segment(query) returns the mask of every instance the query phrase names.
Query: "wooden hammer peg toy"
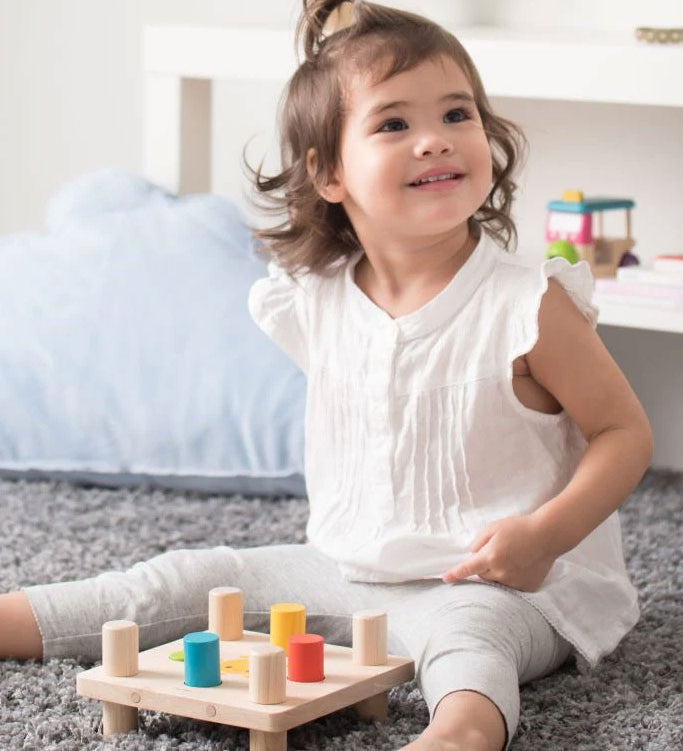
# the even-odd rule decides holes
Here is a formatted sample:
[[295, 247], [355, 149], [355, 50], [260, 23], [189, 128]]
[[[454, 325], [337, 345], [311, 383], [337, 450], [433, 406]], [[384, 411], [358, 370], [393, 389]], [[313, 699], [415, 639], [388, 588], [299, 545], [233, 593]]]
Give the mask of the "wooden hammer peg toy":
[[[116, 677], [130, 677], [138, 674], [139, 630], [136, 622], [125, 620], [115, 620], [104, 623], [102, 629], [102, 668], [105, 675]], [[115, 733], [126, 733], [137, 729], [138, 719], [138, 709], [134, 706], [126, 706], [116, 703], [103, 701], [103, 732], [105, 736]]]
[[253, 702], [265, 705], [284, 703], [286, 696], [286, 655], [282, 648], [270, 645], [265, 645], [261, 647], [252, 649], [249, 656], [249, 696]]
[[271, 605], [270, 614], [270, 643], [275, 646], [279, 646], [288, 654], [288, 640], [291, 635], [304, 634], [306, 630], [306, 611], [304, 605], [297, 603], [276, 603]]
[[[387, 654], [387, 613], [378, 609], [353, 613], [353, 648], [325, 643], [321, 635], [305, 633], [306, 613], [303, 605], [296, 603], [277, 603], [271, 607], [271, 634], [243, 630], [240, 638], [235, 638], [242, 598], [234, 588], [221, 588], [211, 594], [209, 623], [215, 630], [202, 631], [138, 652], [138, 627], [133, 621], [111, 621], [102, 626], [103, 664], [77, 674], [77, 694], [103, 702], [103, 735], [136, 730], [139, 708], [249, 729], [249, 751], [287, 751], [287, 730], [349, 706], [355, 707], [363, 718], [387, 719], [388, 690], [414, 678], [414, 662], [409, 658]], [[248, 662], [248, 670], [233, 670], [220, 682], [220, 662], [227, 663]], [[223, 640], [218, 633], [233, 636]]]
[[209, 611], [208, 630], [217, 634], [220, 641], [242, 640], [243, 634], [243, 593], [241, 589], [234, 587], [218, 587], [210, 590], [209, 595]]
[[387, 612], [380, 610], [364, 610], [353, 613], [352, 632], [353, 663], [357, 665], [385, 665], [388, 659], [387, 650]]

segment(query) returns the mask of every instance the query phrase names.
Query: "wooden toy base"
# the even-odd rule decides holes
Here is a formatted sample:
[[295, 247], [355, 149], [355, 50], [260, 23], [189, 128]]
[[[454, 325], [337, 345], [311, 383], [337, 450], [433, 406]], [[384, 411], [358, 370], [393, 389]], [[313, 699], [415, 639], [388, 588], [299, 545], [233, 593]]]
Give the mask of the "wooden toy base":
[[[168, 658], [170, 654], [183, 648], [182, 639], [139, 653], [139, 673], [130, 677], [107, 676], [102, 665], [80, 673], [77, 677], [77, 694], [103, 701], [104, 736], [118, 732], [128, 732], [137, 728], [137, 710], [141, 708], [250, 729], [250, 751], [287, 751], [287, 730], [348, 706], [355, 705], [363, 717], [386, 719], [387, 690], [414, 678], [414, 663], [410, 659], [389, 655], [387, 664], [376, 666], [354, 665], [351, 648], [325, 644], [325, 680], [315, 683], [298, 683], [287, 680], [287, 695], [284, 703], [269, 705], [256, 704], [249, 698], [248, 675], [233, 672], [221, 674], [222, 685], [210, 688], [192, 688], [184, 685], [184, 664]], [[220, 642], [220, 661], [232, 661], [244, 657], [252, 647], [271, 643], [267, 634], [245, 631], [241, 640]]]

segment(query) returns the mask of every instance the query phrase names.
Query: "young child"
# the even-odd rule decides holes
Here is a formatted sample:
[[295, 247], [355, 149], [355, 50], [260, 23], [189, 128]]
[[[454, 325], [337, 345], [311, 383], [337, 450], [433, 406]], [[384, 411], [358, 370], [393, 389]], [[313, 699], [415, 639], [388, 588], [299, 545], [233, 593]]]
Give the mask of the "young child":
[[471, 60], [452, 34], [421, 17], [369, 3], [355, 2], [344, 26], [325, 26], [338, 1], [305, 2], [296, 37], [303, 35], [306, 58], [289, 82], [282, 117], [282, 173], [268, 180], [256, 172], [259, 191], [285, 190], [273, 203], [288, 210], [284, 225], [258, 232], [273, 254], [266, 277], [254, 283], [248, 304], [254, 320], [304, 369], [308, 379], [305, 466], [310, 509], [306, 543], [238, 550], [227, 547], [169, 552], [124, 572], [107, 572], [88, 580], [36, 586], [0, 597], [0, 653], [24, 657], [99, 656], [102, 622], [127, 617], [139, 623], [142, 649], [206, 627], [208, 589], [229, 584], [244, 589], [246, 628], [266, 629], [271, 602], [297, 600], [307, 605], [309, 628], [338, 643], [349, 643], [352, 611], [377, 606], [388, 610], [391, 652], [412, 656], [430, 716], [429, 726], [406, 749], [500, 750], [510, 745], [519, 717], [519, 685], [553, 671], [573, 653], [592, 667], [613, 649], [639, 618], [637, 596], [624, 567], [617, 509], [641, 479], [652, 453], [649, 423], [631, 388], [597, 336], [590, 267], [555, 258], [540, 265], [524, 264], [508, 251], [516, 232], [510, 216], [514, 173], [523, 139], [514, 125], [493, 113]]

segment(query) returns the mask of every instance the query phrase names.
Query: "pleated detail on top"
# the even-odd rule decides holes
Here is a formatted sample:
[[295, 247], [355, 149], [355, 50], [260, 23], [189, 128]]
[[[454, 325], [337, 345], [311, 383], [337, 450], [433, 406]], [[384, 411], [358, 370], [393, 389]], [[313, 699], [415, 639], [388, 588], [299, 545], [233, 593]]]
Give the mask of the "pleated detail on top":
[[[354, 518], [357, 514], [360, 491], [359, 483], [364, 444], [364, 437], [358, 429], [360, 423], [354, 398], [350, 398], [349, 385], [330, 376], [328, 372], [321, 368], [315, 378], [309, 378], [309, 387], [313, 401], [307, 419], [316, 436], [315, 468], [307, 468], [307, 476], [315, 482], [309, 489], [309, 495], [319, 492], [316, 482], [324, 482], [324, 502], [313, 509], [315, 523], [320, 532], [326, 534], [331, 532], [346, 534], [350, 532]], [[344, 448], [350, 441], [356, 441], [360, 451], [349, 451]], [[314, 406], [320, 403], [317, 392], [324, 395], [325, 410], [319, 410]]]
[[355, 382], [338, 380], [326, 368], [319, 368], [309, 379], [309, 387], [313, 393], [324, 394], [324, 398], [316, 397], [316, 403], [325, 405], [324, 410], [312, 410], [309, 419], [313, 422], [317, 443], [315, 451], [317, 468], [309, 474], [320, 478], [324, 485], [324, 512], [321, 516], [321, 526], [318, 532], [338, 537], [349, 536], [354, 539], [362, 539], [379, 534], [388, 509], [393, 515], [393, 508], [388, 508], [388, 499], [375, 506], [369, 500], [372, 496], [371, 481], [382, 460], [387, 468], [391, 463], [391, 455], [373, 461], [372, 450], [373, 429], [367, 414], [368, 400]]
[[406, 396], [397, 400], [396, 410], [402, 415], [396, 420], [399, 426], [394, 468], [396, 493], [395, 525], [401, 525], [408, 531], [421, 534], [444, 535], [467, 533], [467, 526], [461, 512], [462, 507], [469, 510], [474, 509], [462, 438], [465, 432], [463, 421], [463, 390], [467, 385], [458, 385]]
[[428, 487], [429, 510], [428, 525], [429, 531], [434, 534], [447, 534], [449, 530], [446, 514], [446, 507], [458, 504], [457, 491], [452, 477], [447, 477], [448, 463], [446, 455], [445, 434], [454, 420], [449, 408], [449, 389], [440, 389], [429, 393], [428, 398], [430, 414], [430, 422], [433, 426], [434, 449], [429, 449], [429, 456], [433, 463], [433, 467], [428, 474], [432, 477], [433, 487]]
[[475, 509], [465, 449], [465, 436], [467, 436], [471, 427], [466, 425], [467, 411], [465, 406], [466, 402], [466, 390], [469, 384], [463, 384], [461, 388], [456, 389], [456, 394], [458, 398], [457, 409], [459, 430], [458, 433], [459, 438], [458, 443], [461, 471], [458, 475], [461, 478], [463, 487], [461, 495], [463, 502], [461, 506], [461, 514], [465, 509], [472, 511]]

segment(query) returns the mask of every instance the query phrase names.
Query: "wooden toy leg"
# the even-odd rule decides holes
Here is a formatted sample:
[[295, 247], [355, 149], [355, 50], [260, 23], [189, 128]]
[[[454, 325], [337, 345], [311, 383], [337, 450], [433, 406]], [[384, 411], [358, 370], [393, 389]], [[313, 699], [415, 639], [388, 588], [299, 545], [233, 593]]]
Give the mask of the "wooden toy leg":
[[287, 731], [277, 732], [267, 732], [252, 729], [250, 732], [250, 751], [287, 751]]
[[388, 691], [383, 693], [370, 697], [355, 704], [354, 706], [361, 718], [366, 719], [385, 721], [388, 716]]
[[[105, 674], [110, 676], [125, 677], [135, 676], [138, 672], [139, 646], [139, 631], [136, 622], [125, 620], [115, 620], [104, 623], [102, 627], [102, 666]], [[136, 730], [138, 726], [138, 708], [111, 702], [103, 701], [103, 733], [105, 737], [114, 733], [126, 733]]]
[[137, 730], [138, 724], [138, 708], [104, 701], [102, 702], [103, 712], [103, 736], [108, 736], [114, 733], [126, 733]]

